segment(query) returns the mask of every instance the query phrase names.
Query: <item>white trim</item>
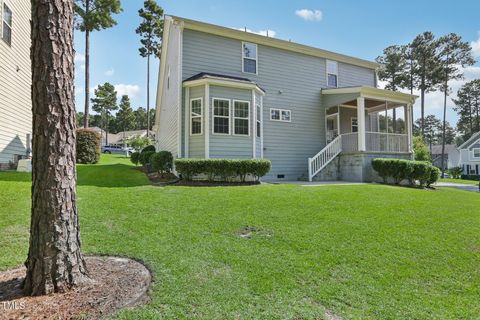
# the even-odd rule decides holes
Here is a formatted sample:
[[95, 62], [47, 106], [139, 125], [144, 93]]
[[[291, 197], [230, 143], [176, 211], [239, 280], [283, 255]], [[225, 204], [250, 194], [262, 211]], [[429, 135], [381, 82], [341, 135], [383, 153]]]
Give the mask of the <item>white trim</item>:
[[256, 104], [256, 97], [255, 92], [256, 91], [252, 90], [252, 105], [251, 103], [252, 109], [252, 125], [253, 123], [252, 130], [252, 137], [253, 135], [252, 144], [252, 158], [255, 159], [256, 157], [256, 135], [257, 121], [256, 117], [257, 113]]
[[203, 85], [207, 84], [232, 88], [249, 89], [253, 89], [259, 94], [263, 96], [266, 93], [254, 83], [247, 81], [231, 79], [226, 79], [217, 77], [209, 76], [205, 76], [204, 78], [196, 80], [185, 81], [183, 84], [184, 87], [190, 87]]
[[[203, 99], [204, 98], [201, 97], [197, 98], [193, 98], [189, 100], [189, 107], [190, 105], [189, 112], [189, 120], [190, 136], [194, 136], [203, 135], [204, 129], [203, 131], [204, 115]], [[193, 101], [197, 101], [199, 100], [200, 101], [200, 105], [201, 111], [200, 116], [192, 116], [192, 103]], [[200, 118], [201, 124], [200, 129], [200, 133], [193, 133], [192, 131], [193, 127], [192, 126], [192, 122], [193, 118]]]
[[[212, 97], [211, 100], [212, 111], [211, 114], [212, 118], [212, 122], [211, 131], [212, 135], [219, 135], [224, 136], [231, 135], [232, 129], [231, 131], [232, 125], [232, 120], [231, 122], [232, 116], [232, 111], [231, 113], [232, 108], [232, 104], [231, 99], [215, 97]], [[215, 133], [214, 130], [214, 119], [215, 117], [224, 118], [228, 118], [229, 127], [228, 128], [228, 133]], [[215, 111], [214, 102], [215, 100], [224, 101], [228, 101], [228, 107], [229, 113], [228, 117], [224, 116], [218, 116], [214, 115], [214, 109]]]
[[184, 132], [184, 157], [188, 159], [189, 153], [189, 135], [190, 130], [189, 127], [190, 119], [187, 115], [189, 114], [190, 106], [189, 101], [191, 100], [189, 99], [190, 93], [190, 88], [185, 88], [185, 95], [184, 100], [185, 98], [184, 105], [184, 127], [185, 125]]
[[[242, 136], [249, 137], [251, 136], [250, 132], [251, 128], [250, 109], [251, 104], [250, 101], [233, 99], [232, 101], [232, 105], [231, 109], [232, 111], [231, 115], [232, 121], [232, 130], [231, 131], [233, 136]], [[236, 134], [235, 131], [235, 119], [239, 119], [248, 120], [248, 134]], [[246, 103], [247, 103], [248, 107], [247, 109], [249, 113], [247, 118], [241, 117], [236, 117], [235, 114], [235, 102]]]
[[363, 152], [361, 151], [366, 151], [365, 127], [365, 98], [361, 97], [360, 97], [358, 98], [357, 99], [357, 116], [358, 132], [357, 137], [358, 135], [358, 151]]
[[208, 83], [205, 85], [204, 102], [205, 100], [204, 112], [205, 116], [204, 120], [204, 124], [205, 130], [204, 129], [205, 135], [205, 140], [204, 144], [205, 152], [205, 157], [207, 160], [210, 156], [209, 149], [210, 151], [209, 138], [210, 137], [209, 130], [210, 116], [209, 112], [210, 106], [210, 87]]
[[263, 131], [264, 125], [264, 118], [263, 111], [264, 113], [263, 106], [263, 96], [260, 96], [260, 108], [261, 126], [261, 135], [260, 139], [261, 157], [263, 160], [264, 156], [264, 129]]
[[[4, 1], [0, 1], [0, 37], [2, 41], [10, 47], [12, 46], [13, 32], [14, 10], [13, 12], [11, 5], [7, 3]], [[3, 25], [4, 21], [7, 24], [10, 29], [10, 43], [6, 42], [3, 38]], [[12, 23], [10, 24], [6, 21], [4, 19], [4, 6], [8, 6], [6, 7], [10, 10], [12, 17]]]
[[[339, 72], [338, 67], [338, 62], [334, 60], [328, 60], [327, 58], [325, 66], [326, 76], [326, 80], [327, 88], [338, 88], [338, 82], [339, 78], [338, 76]], [[336, 86], [329, 86], [328, 80], [328, 76], [329, 74], [337, 76], [336, 77]], [[334, 63], [336, 66], [336, 73], [329, 73], [328, 70], [328, 66], [329, 62], [332, 63]]]
[[361, 97], [373, 100], [395, 102], [400, 104], [411, 103], [413, 104], [418, 96], [400, 92], [381, 89], [372, 87], [364, 86], [358, 86], [356, 87], [334, 88], [327, 88], [321, 90], [322, 94], [326, 95], [333, 94], [359, 94]]
[[182, 124], [181, 123], [182, 115], [181, 111], [182, 91], [182, 87], [183, 89], [181, 78], [182, 80], [182, 63], [183, 57], [182, 59], [183, 53], [183, 27], [184, 23], [182, 21], [179, 25], [180, 31], [179, 29], [178, 54], [179, 54], [178, 59], [177, 71], [178, 89], [178, 107], [177, 130], [178, 135], [177, 142], [177, 153], [179, 158], [181, 155], [181, 146], [182, 148], [181, 139], [182, 141], [181, 132], [181, 128]]
[[478, 150], [480, 151], [480, 148], [472, 148], [471, 154], [472, 156], [471, 155], [472, 160], [480, 160], [480, 156], [476, 157], [475, 155], [475, 151]]
[[[269, 115], [270, 121], [283, 122], [288, 122], [286, 123], [292, 122], [292, 111], [289, 109], [271, 108], [270, 109]], [[280, 119], [272, 119], [272, 110], [277, 110], [279, 111]], [[289, 120], [282, 120], [282, 112], [289, 112], [290, 114]]]
[[[257, 44], [252, 42], [242, 41], [242, 48], [241, 46], [242, 54], [242, 62], [241, 60], [242, 66], [242, 70], [241, 68], [242, 73], [259, 75], [258, 74], [258, 46]], [[254, 45], [256, 50], [256, 54], [255, 58], [247, 57], [244, 56], [244, 44], [249, 44]], [[255, 62], [255, 73], [251, 72], [248, 72], [244, 71], [244, 59], [254, 60]]]

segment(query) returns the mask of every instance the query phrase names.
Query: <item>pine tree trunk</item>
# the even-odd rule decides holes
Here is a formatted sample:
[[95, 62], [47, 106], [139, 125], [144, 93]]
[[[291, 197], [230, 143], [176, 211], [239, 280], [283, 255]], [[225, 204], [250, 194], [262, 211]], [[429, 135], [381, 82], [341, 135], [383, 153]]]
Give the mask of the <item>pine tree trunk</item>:
[[421, 129], [422, 137], [426, 136], [425, 135], [425, 124], [424, 109], [425, 97], [425, 90], [423, 89], [421, 89]]
[[150, 137], [150, 114], [150, 54], [148, 54], [147, 57], [147, 138]]
[[[89, 87], [90, 79], [89, 69], [90, 63], [90, 53], [89, 55], [90, 47], [90, 33], [88, 29], [85, 32], [85, 90], [85, 95], [84, 118], [84, 128], [89, 128], [89, 113], [90, 93]], [[84, 10], [88, 13], [90, 9], [90, 0], [86, 0], [85, 6], [86, 10]]]
[[37, 0], [32, 2], [32, 92], [33, 118], [32, 201], [30, 239], [28, 256], [25, 264], [27, 268], [24, 290], [27, 295], [41, 295], [64, 291], [87, 280], [86, 266], [80, 250], [79, 226], [76, 202], [76, 171], [75, 167], [76, 147], [76, 129], [74, 95], [73, 0]]
[[445, 154], [445, 147], [446, 127], [446, 112], [447, 106], [448, 86], [448, 74], [446, 74], [445, 78], [445, 82], [444, 103], [443, 117], [442, 136], [442, 144], [441, 163], [441, 167], [442, 177], [444, 176], [445, 170], [444, 156]]

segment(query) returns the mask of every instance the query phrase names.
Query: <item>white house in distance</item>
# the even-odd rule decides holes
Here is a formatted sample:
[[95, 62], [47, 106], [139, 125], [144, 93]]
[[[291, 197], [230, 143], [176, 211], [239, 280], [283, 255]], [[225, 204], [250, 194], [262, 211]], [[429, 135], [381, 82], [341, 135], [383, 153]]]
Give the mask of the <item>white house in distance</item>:
[[0, 0], [0, 15], [1, 19], [0, 28], [0, 169], [6, 169], [19, 160], [28, 156], [31, 148], [30, 143], [32, 127], [31, 100], [31, 89], [30, 34], [31, 5], [29, 0]]
[[460, 151], [460, 156], [459, 165], [463, 170], [463, 175], [480, 176], [480, 132], [477, 132], [469, 139], [458, 148]]

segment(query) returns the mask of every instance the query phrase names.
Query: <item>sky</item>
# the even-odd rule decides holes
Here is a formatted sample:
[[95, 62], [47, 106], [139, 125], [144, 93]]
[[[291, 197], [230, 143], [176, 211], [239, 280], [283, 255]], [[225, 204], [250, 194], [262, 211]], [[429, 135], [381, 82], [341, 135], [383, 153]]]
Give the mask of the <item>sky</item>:
[[[265, 34], [267, 30], [270, 36], [320, 48], [373, 61], [388, 45], [409, 43], [419, 32], [430, 31], [439, 36], [452, 32], [456, 33], [472, 45], [474, 56], [480, 61], [480, 0], [404, 0], [400, 1], [358, 0], [289, 1], [283, 0], [244, 0], [240, 1], [220, 0], [157, 0], [158, 4], [164, 8], [165, 13], [233, 28], [246, 28], [254, 32]], [[109, 82], [115, 85], [119, 97], [124, 94], [129, 94], [134, 109], [146, 106], [146, 59], [139, 56], [139, 36], [134, 32], [141, 20], [138, 16], [138, 10], [143, 6], [143, 0], [122, 0], [123, 13], [115, 16], [118, 23], [115, 27], [91, 34], [91, 96], [96, 85]], [[84, 34], [76, 30], [75, 35], [76, 61], [76, 104], [78, 112], [84, 110], [84, 74], [85, 64], [84, 57], [85, 49]], [[443, 92], [434, 92], [426, 95], [426, 114], [433, 114], [440, 118], [443, 118]], [[458, 88], [467, 81], [480, 77], [480, 62], [465, 69], [465, 79], [451, 82], [453, 99]], [[151, 106], [154, 106], [159, 69], [158, 59], [154, 59], [151, 66]], [[453, 103], [449, 97], [447, 105], [447, 119], [452, 125], [456, 124], [457, 116], [453, 109]], [[415, 119], [420, 116], [419, 98], [414, 108]]]

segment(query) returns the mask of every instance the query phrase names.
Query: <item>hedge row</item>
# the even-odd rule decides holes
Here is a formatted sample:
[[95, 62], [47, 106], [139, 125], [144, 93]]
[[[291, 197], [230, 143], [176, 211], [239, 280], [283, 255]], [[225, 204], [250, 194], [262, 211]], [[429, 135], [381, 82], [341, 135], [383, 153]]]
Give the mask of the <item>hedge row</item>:
[[196, 175], [206, 175], [209, 181], [219, 180], [222, 181], [230, 181], [235, 179], [239, 179], [243, 182], [245, 182], [247, 176], [252, 176], [257, 180], [268, 173], [271, 167], [271, 162], [268, 160], [240, 160], [218, 159], [175, 159], [175, 165], [176, 171], [185, 179], [191, 181]]
[[387, 183], [389, 178], [393, 180], [395, 184], [399, 184], [402, 180], [408, 180], [410, 184], [415, 185], [417, 181], [422, 186], [427, 186], [427, 187], [439, 180], [440, 170], [432, 165], [428, 162], [397, 159], [388, 159], [378, 158], [372, 160], [373, 169], [378, 173], [385, 183]]
[[76, 151], [77, 149], [76, 161], [77, 163], [86, 164], [94, 164], [98, 162], [100, 158], [100, 142], [101, 138], [99, 133], [93, 130], [89, 129], [77, 129], [76, 134]]

